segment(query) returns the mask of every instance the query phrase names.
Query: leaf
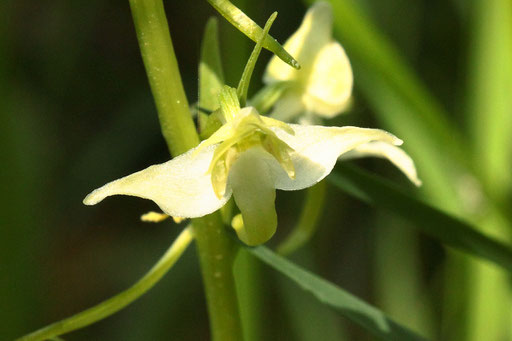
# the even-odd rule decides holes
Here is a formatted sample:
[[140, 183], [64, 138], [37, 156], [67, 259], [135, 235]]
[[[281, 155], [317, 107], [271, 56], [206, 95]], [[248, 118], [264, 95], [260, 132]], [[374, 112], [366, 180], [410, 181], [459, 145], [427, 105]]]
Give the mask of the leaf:
[[508, 271], [512, 272], [512, 248], [483, 234], [471, 225], [445, 213], [408, 194], [397, 186], [382, 178], [359, 169], [345, 164], [327, 178], [334, 185], [348, 194], [369, 204], [389, 210], [408, 220], [414, 224], [408, 225], [417, 228], [426, 234], [449, 246], [453, 247], [477, 257], [483, 258], [495, 263]]
[[[224, 76], [222, 68], [219, 44], [218, 35], [218, 23], [216, 18], [212, 17], [207, 22], [201, 46], [201, 54], [199, 68], [199, 97], [198, 104], [199, 108], [214, 111], [219, 108], [218, 96], [224, 84]], [[208, 116], [199, 110], [198, 116], [199, 118], [199, 125], [201, 134], [206, 128]]]
[[475, 163], [492, 195], [500, 199], [507, 195], [507, 191], [512, 190], [512, 140], [509, 135], [512, 127], [512, 2], [508, 0], [478, 1], [473, 3], [472, 23], [474, 27], [472, 31], [470, 62], [468, 68], [469, 92], [467, 96], [467, 109], [470, 119]]
[[322, 303], [328, 305], [365, 329], [380, 338], [386, 340], [426, 340], [425, 338], [392, 320], [381, 311], [346, 291], [327, 281], [294, 264], [263, 246], [253, 248], [247, 248], [247, 250], [264, 262], [292, 280], [302, 288], [310, 293]]
[[207, 22], [201, 46], [201, 53], [199, 69], [199, 107], [212, 111], [216, 110], [219, 106], [218, 101], [218, 95], [224, 84], [224, 75], [222, 67], [218, 35], [218, 21], [215, 17], [211, 17]]
[[[262, 33], [262, 28], [258, 25], [242, 11], [227, 0], [207, 0], [220, 14], [234, 26], [248, 37], [255, 42], [257, 42]], [[268, 35], [263, 42], [263, 47], [272, 52], [285, 62], [296, 69], [300, 69], [300, 65], [275, 39]]]
[[[496, 202], [502, 203], [506, 211], [510, 212], [510, 205], [506, 200], [512, 189], [512, 140], [510, 136], [512, 125], [512, 2], [507, 0], [469, 2], [471, 11], [468, 22], [471, 28], [468, 35], [469, 59], [466, 72], [468, 81], [467, 92], [464, 97], [466, 101], [466, 116], [469, 122], [469, 133], [474, 167], [486, 188], [487, 195]], [[471, 335], [467, 340], [495, 340], [512, 338], [512, 326], [511, 322], [512, 312], [510, 282], [510, 275], [488, 265], [476, 262], [468, 262], [464, 265], [467, 273], [471, 273], [470, 278], [449, 277], [448, 287], [455, 291], [464, 286], [468, 294], [464, 297], [466, 321], [461, 321], [462, 325], [466, 324], [467, 328], [458, 334], [452, 334], [449, 338], [458, 339]], [[481, 230], [505, 241], [512, 241], [511, 225], [499, 219], [490, 218], [479, 223]], [[461, 266], [460, 262], [452, 266], [453, 271], [457, 271]]]

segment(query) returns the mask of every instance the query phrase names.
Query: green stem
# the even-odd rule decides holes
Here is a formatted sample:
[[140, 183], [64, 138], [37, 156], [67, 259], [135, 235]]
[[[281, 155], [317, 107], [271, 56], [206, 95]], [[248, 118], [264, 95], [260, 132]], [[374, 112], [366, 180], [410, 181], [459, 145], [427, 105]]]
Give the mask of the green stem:
[[200, 142], [190, 113], [187, 99], [183, 88], [176, 57], [174, 51], [162, 0], [129, 0], [133, 17], [140, 49], [157, 109], [162, 132], [172, 155], [177, 156], [196, 146]]
[[245, 67], [239, 83], [237, 88], [237, 92], [240, 102], [241, 107], [245, 107], [246, 103], [248, 90], [253, 72], [262, 47], [263, 42], [268, 35], [269, 30], [277, 16], [277, 12], [274, 12], [267, 21], [264, 27], [262, 34], [253, 50]]
[[146, 275], [128, 289], [101, 303], [82, 312], [65, 319], [57, 322], [18, 339], [16, 341], [39, 341], [44, 340], [76, 330], [92, 324], [109, 316], [124, 308], [150, 289], [162, 278], [181, 256], [194, 237], [191, 228], [187, 227], [176, 239], [168, 250]]
[[203, 280], [205, 289], [213, 341], [239, 341], [243, 339], [236, 290], [233, 273], [233, 266], [234, 260], [237, 250], [237, 246], [233, 239], [229, 237], [222, 223], [220, 213], [216, 213], [200, 218], [194, 220], [194, 227]]
[[[171, 153], [176, 156], [194, 147], [200, 142], [191, 116], [182, 83], [165, 14], [162, 0], [130, 0], [130, 4], [142, 55], [157, 108], [162, 131]], [[234, 243], [227, 235], [219, 211], [203, 218], [193, 219], [194, 227], [207, 301], [213, 340], [241, 340], [241, 330], [232, 267], [235, 250]]]

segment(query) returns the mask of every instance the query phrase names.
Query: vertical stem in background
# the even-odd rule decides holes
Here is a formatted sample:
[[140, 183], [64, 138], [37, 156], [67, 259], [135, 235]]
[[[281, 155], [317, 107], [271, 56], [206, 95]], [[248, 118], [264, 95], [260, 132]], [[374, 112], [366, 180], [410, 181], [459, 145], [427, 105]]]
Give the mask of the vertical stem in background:
[[[189, 109], [178, 68], [162, 0], [129, 0], [137, 34], [139, 44], [157, 109], [163, 135], [172, 154], [176, 156], [194, 147], [200, 142]], [[194, 228], [204, 284], [205, 288], [213, 340], [222, 341], [235, 341], [242, 340], [237, 300], [232, 269], [236, 246], [233, 240], [227, 235], [219, 212], [193, 220]]]
[[188, 102], [183, 88], [176, 57], [174, 51], [162, 0], [130, 0], [130, 5], [132, 12], [140, 49], [157, 109], [162, 132], [172, 155], [176, 156], [196, 146], [199, 141], [189, 109]]
[[[512, 2], [508, 0], [478, 0], [472, 2], [472, 39], [468, 69], [469, 83], [467, 98], [467, 108], [471, 124], [470, 128], [473, 144], [475, 167], [486, 188], [487, 195], [496, 202], [504, 201], [512, 188], [512, 178], [510, 169], [512, 165], [512, 142], [510, 136], [512, 125]], [[468, 276], [466, 280], [467, 296], [464, 301], [467, 305], [467, 340], [509, 340], [512, 336], [512, 294], [509, 275], [500, 269], [481, 261], [469, 260], [466, 265], [468, 269]], [[510, 241], [512, 236], [509, 225], [491, 212], [484, 212], [484, 216], [479, 225], [485, 233], [491, 234], [503, 240]]]
[[420, 243], [418, 239], [417, 232], [404, 225], [408, 223], [395, 217], [380, 213], [377, 216], [378, 225], [375, 231], [374, 282], [376, 291], [376, 299], [379, 307], [383, 307], [390, 316], [410, 327], [430, 339], [435, 339], [433, 320], [433, 314], [427, 286], [422, 282], [422, 268], [420, 252]]

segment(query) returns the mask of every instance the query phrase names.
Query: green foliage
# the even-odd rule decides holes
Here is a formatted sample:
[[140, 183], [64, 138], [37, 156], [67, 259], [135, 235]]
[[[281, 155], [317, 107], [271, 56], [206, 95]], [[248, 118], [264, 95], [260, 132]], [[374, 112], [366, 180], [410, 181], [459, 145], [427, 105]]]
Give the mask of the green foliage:
[[310, 292], [323, 304], [325, 304], [335, 309], [343, 315], [361, 326], [369, 332], [384, 340], [426, 340], [425, 338], [413, 332], [392, 320], [381, 311], [372, 306], [333, 284], [301, 268], [271, 251], [267, 248], [261, 246], [247, 250], [264, 262], [292, 280], [303, 289]]
[[392, 211], [411, 222], [410, 227], [417, 228], [426, 234], [449, 246], [459, 249], [475, 256], [483, 258], [493, 262], [512, 273], [512, 248], [479, 232], [477, 228], [457, 218], [443, 212], [408, 194], [397, 186], [375, 175], [370, 174], [354, 167], [343, 166], [339, 172], [331, 174], [327, 180], [350, 195], [369, 204]]
[[[353, 66], [356, 91], [352, 113], [367, 126], [375, 123], [364, 114], [372, 113], [383, 126], [405, 141], [405, 149], [412, 155], [425, 186], [415, 194], [386, 179], [347, 164], [339, 167], [328, 179], [307, 191], [304, 206], [293, 197], [278, 195], [278, 250], [285, 255], [310, 242], [310, 263], [315, 272], [332, 271], [332, 278], [344, 278], [343, 287], [358, 288], [369, 298], [380, 284], [369, 274], [373, 231], [394, 222], [370, 214], [352, 202], [342, 204], [324, 195], [329, 184], [352, 197], [405, 219], [404, 228], [416, 229], [435, 240], [416, 240], [414, 234], [379, 240], [389, 249], [401, 248], [397, 255], [411, 254], [417, 262], [387, 263], [408, 275], [393, 280], [422, 285], [421, 297], [401, 297], [398, 289], [392, 293], [405, 311], [416, 312], [414, 298], [434, 304], [433, 329], [433, 339], [474, 340], [510, 339], [510, 275], [512, 264], [510, 201], [512, 185], [512, 114], [512, 8], [509, 0], [477, 1], [462, 5], [468, 12], [440, 18], [427, 1], [414, 1], [423, 20], [415, 25], [433, 24], [440, 31], [440, 38], [422, 26], [421, 36], [412, 37], [409, 46], [420, 44], [422, 57], [395, 45], [392, 33], [381, 31], [371, 14], [381, 19], [380, 7], [386, 6], [398, 28], [408, 20], [399, 17], [398, 1], [369, 1], [333, 0], [335, 36], [345, 48]], [[121, 170], [109, 167], [112, 163], [124, 169], [143, 162], [166, 158], [164, 147], [154, 154], [156, 123], [147, 118], [153, 110], [138, 55], [127, 48], [120, 57], [110, 46], [136, 48], [125, 36], [133, 27], [124, 26], [123, 7], [99, 1], [67, 7], [56, 1], [38, 15], [35, 22], [42, 30], [34, 30], [24, 18], [31, 15], [27, 0], [21, 0], [19, 5], [2, 7], [0, 74], [4, 168], [1, 242], [3, 279], [0, 283], [1, 336], [19, 335], [34, 327], [83, 308], [83, 303], [68, 298], [99, 291], [88, 263], [104, 266], [108, 274], [135, 273], [144, 261], [125, 267], [114, 260], [134, 259], [139, 240], [152, 241], [140, 247], [152, 249], [159, 237], [145, 239], [148, 235], [167, 236], [168, 230], [134, 229], [136, 215], [122, 205], [99, 210], [96, 219], [85, 219], [78, 205], [86, 186], [81, 179], [96, 182]], [[192, 37], [199, 36], [206, 15], [193, 3], [167, 3], [172, 30], [185, 37], [173, 34], [180, 63], [179, 70], [162, 1], [130, 0], [141, 52], [167, 146], [175, 156], [200, 143], [187, 100], [194, 101], [197, 46]], [[237, 295], [251, 295], [240, 300], [253, 339], [281, 331], [281, 312], [300, 300], [300, 307], [289, 327], [299, 331], [315, 303], [330, 307], [378, 338], [393, 340], [420, 340], [424, 338], [387, 315], [393, 309], [385, 303], [377, 308], [263, 247], [246, 249], [320, 302], [302, 301], [289, 293], [269, 302], [276, 288], [250, 286], [268, 282], [264, 272], [244, 268]], [[197, 243], [214, 337], [222, 341], [241, 335], [237, 312], [238, 306], [231, 271], [237, 245], [225, 234], [232, 216], [231, 206], [225, 206], [223, 220], [218, 213], [194, 221], [194, 230], [202, 234]], [[297, 69], [299, 63], [268, 33], [277, 13], [272, 15], [263, 29], [227, 0], [208, 0], [215, 9], [256, 44], [239, 83], [236, 97], [266, 114], [289, 87], [285, 81], [262, 87], [253, 98], [246, 98], [252, 75], [260, 75], [256, 61], [263, 47]], [[221, 127], [223, 119], [218, 100], [226, 75], [239, 74], [232, 64], [222, 64], [218, 29], [229, 25], [210, 17], [204, 31], [200, 54], [197, 110], [199, 136], [205, 140]], [[49, 326], [22, 339], [35, 340], [81, 328], [118, 311], [151, 288], [178, 258], [168, 255], [131, 288], [90, 309]], [[168, 321], [184, 321], [182, 328], [190, 334], [172, 334], [179, 339], [202, 339], [209, 333], [206, 326], [198, 328], [203, 298], [184, 278], [198, 280], [199, 274], [193, 262], [186, 277], [175, 279], [197, 305], [186, 310], [186, 302], [166, 301], [167, 311], [147, 303], [147, 321], [165, 315], [165, 323], [138, 324], [141, 335], [170, 335]], [[452, 103], [444, 102], [433, 95], [447, 84], [424, 84], [431, 54], [443, 58], [443, 44], [458, 52], [457, 61], [469, 59], [461, 79], [448, 74]], [[268, 17], [268, 11], [283, 7], [275, 35], [283, 39], [300, 21], [297, 3], [280, 1], [247, 9], [253, 18]], [[134, 307], [133, 320], [111, 318], [90, 333], [110, 339], [138, 338], [138, 333], [126, 333], [121, 326], [135, 324], [140, 312]], [[129, 236], [123, 250], [104, 229], [94, 238], [77, 228], [82, 221], [88, 232], [93, 225], [110, 225], [115, 217], [127, 217], [116, 233]], [[456, 41], [469, 42], [467, 52], [443, 38], [452, 25], [463, 27]], [[241, 55], [245, 51], [232, 40], [226, 43], [223, 56]], [[104, 10], [119, 14], [120, 22], [103, 22]], [[131, 143], [121, 142], [134, 131], [141, 131]], [[439, 244], [448, 247], [447, 253], [438, 256]], [[359, 339], [349, 326], [346, 338]], [[352, 124], [354, 115], [336, 119]], [[400, 240], [420, 247], [404, 247], [395, 241]], [[153, 334], [144, 334], [144, 328], [161, 329]], [[88, 335], [76, 333], [76, 340], [92, 338]], [[194, 13], [194, 21], [184, 22], [189, 13]], [[111, 279], [113, 289], [124, 282]], [[83, 268], [78, 276], [68, 269]], [[89, 23], [77, 26], [73, 18]], [[164, 301], [156, 291], [154, 300]], [[455, 259], [453, 250], [463, 251]], [[355, 274], [347, 279], [347, 268]], [[88, 259], [96, 254], [100, 262]], [[447, 73], [440, 64], [438, 73]]]

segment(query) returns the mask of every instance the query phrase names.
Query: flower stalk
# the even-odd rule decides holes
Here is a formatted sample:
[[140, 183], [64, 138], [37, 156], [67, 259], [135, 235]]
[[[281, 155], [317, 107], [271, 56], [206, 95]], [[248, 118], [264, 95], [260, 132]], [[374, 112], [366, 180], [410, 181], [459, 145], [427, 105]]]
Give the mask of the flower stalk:
[[119, 311], [137, 299], [149, 290], [163, 277], [182, 255], [194, 238], [194, 235], [191, 227], [186, 227], [158, 262], [153, 266], [149, 272], [145, 275], [131, 287], [107, 300], [75, 315], [47, 326], [34, 332], [20, 338], [15, 341], [41, 341], [56, 337], [87, 326], [103, 319]]
[[159, 117], [162, 133], [173, 156], [177, 156], [194, 147], [200, 142], [189, 109], [189, 104], [182, 83], [162, 0], [130, 0], [130, 5], [141, 52]]
[[194, 230], [196, 237], [197, 248], [201, 266], [201, 270], [205, 291], [210, 321], [211, 335], [213, 341], [239, 341], [243, 339], [236, 290], [233, 273], [233, 264], [237, 250], [237, 246], [233, 239], [227, 234], [222, 222], [219, 212], [201, 218], [194, 219]]
[[[141, 52], [156, 105], [162, 132], [172, 155], [177, 156], [194, 147], [200, 142], [189, 109], [189, 105], [183, 87], [162, 0], [130, 0], [131, 8]], [[226, 233], [219, 211], [204, 217], [193, 220], [194, 229], [205, 289], [211, 328], [212, 340], [242, 340], [242, 334], [232, 268], [235, 251], [235, 244]]]

